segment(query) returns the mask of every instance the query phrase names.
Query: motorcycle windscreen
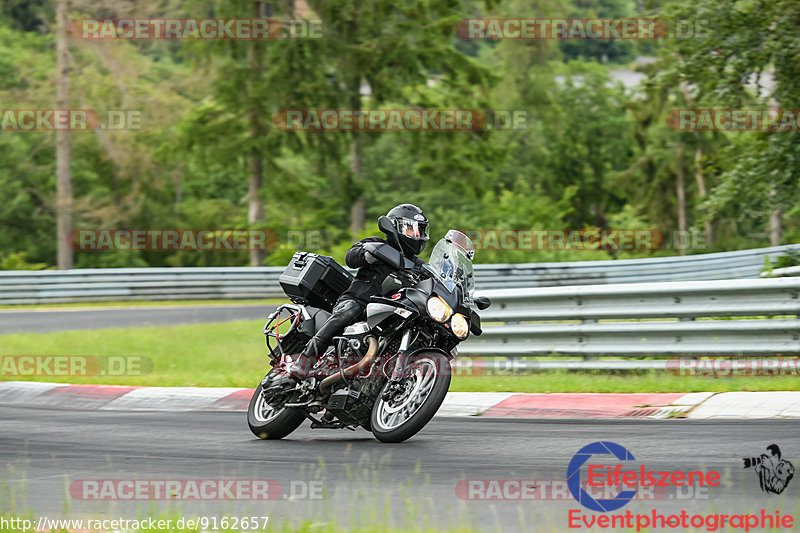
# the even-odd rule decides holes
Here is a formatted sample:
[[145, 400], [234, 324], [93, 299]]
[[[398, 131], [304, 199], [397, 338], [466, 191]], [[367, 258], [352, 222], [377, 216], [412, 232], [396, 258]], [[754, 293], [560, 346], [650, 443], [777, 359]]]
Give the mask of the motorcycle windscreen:
[[[471, 257], [474, 253], [474, 246], [470, 252], [464, 249], [465, 243], [457, 244], [443, 237], [436, 245], [433, 250], [429, 261], [425, 267], [433, 274], [437, 283], [445, 287], [449, 293], [454, 294], [459, 286], [466, 305], [472, 306], [474, 290], [474, 275]], [[452, 237], [452, 231], [447, 234]]]

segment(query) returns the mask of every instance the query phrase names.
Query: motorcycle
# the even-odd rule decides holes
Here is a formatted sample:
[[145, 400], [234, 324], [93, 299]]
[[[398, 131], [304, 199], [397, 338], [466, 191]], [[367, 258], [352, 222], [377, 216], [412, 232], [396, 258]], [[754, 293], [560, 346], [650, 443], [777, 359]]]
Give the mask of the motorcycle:
[[[303, 263], [302, 280], [295, 271], [280, 282], [293, 304], [283, 304], [270, 315], [264, 329], [271, 369], [255, 390], [248, 409], [248, 426], [261, 439], [280, 439], [290, 434], [308, 418], [312, 428], [348, 429], [365, 428], [381, 442], [401, 442], [415, 435], [430, 421], [441, 405], [449, 388], [451, 373], [450, 361], [457, 355], [457, 346], [471, 334], [481, 335], [479, 311], [490, 307], [489, 298], [475, 297], [473, 269], [474, 245], [464, 233], [452, 229], [433, 248], [429, 262], [419, 267], [401, 254], [396, 230], [387, 217], [381, 217], [378, 224], [390, 243], [365, 243], [364, 247], [378, 259], [390, 265], [394, 271], [383, 282], [380, 294], [373, 296], [366, 307], [365, 319], [348, 326], [313, 364], [309, 377], [303, 380], [287, 379], [282, 369], [286, 358], [298, 353], [329, 317], [333, 302], [349, 286], [349, 274], [330, 258], [298, 252], [293, 259], [311, 256], [314, 264]], [[287, 266], [287, 272], [300, 263]]]

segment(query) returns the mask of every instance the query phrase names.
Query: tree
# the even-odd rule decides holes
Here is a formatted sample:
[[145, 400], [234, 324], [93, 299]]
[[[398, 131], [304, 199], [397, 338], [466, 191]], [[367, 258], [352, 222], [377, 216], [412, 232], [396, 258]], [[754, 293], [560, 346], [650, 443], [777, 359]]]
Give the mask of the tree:
[[[312, 0], [308, 3], [323, 22], [325, 47], [319, 61], [326, 69], [338, 94], [338, 107], [354, 110], [362, 110], [362, 87], [369, 86], [369, 106], [378, 107], [387, 102], [414, 104], [414, 87], [424, 87], [433, 76], [445, 78], [444, 83], [471, 93], [486, 87], [490, 77], [488, 71], [452, 46], [453, 29], [460, 18], [454, 7], [459, 5], [450, 0], [377, 0], [370, 2], [360, 2], [356, 0]], [[361, 132], [351, 132], [347, 153], [350, 161], [350, 173], [345, 188], [351, 210], [351, 233], [355, 235], [364, 229], [365, 219], [363, 161], [363, 149], [374, 138]]]
[[614, 176], [628, 167], [632, 154], [632, 124], [624, 105], [626, 98], [622, 87], [611, 85], [607, 74], [596, 65], [571, 61], [562, 87], [556, 89], [550, 116], [544, 129], [550, 155], [546, 164], [551, 174], [544, 188], [554, 197], [559, 197], [564, 187], [576, 186], [576, 192], [572, 199], [574, 210], [570, 220], [576, 227], [594, 226], [600, 228], [607, 228], [607, 213], [622, 207], [625, 199], [611, 186]]
[[[56, 201], [57, 219], [57, 232], [58, 268], [64, 270], [72, 268], [73, 264], [72, 250], [69, 240], [72, 228], [72, 191], [70, 161], [70, 132], [60, 128], [56, 133], [57, 167], [57, 197]], [[68, 35], [69, 22], [68, 17], [68, 0], [57, 0], [57, 55], [58, 59], [57, 92], [57, 109], [69, 109], [69, 89], [70, 85]]]
[[[695, 89], [695, 104], [700, 107], [732, 108], [772, 106], [794, 110], [800, 102], [800, 80], [797, 75], [800, 52], [800, 4], [794, 0], [760, 0], [723, 3], [713, 0], [698, 0], [688, 4], [676, 1], [664, 2], [664, 16], [670, 24], [680, 20], [701, 20], [706, 22], [707, 30], [695, 38], [670, 40], [662, 53], [662, 58], [678, 55], [681, 61], [666, 61], [666, 67], [659, 77], [678, 84], [685, 82]], [[782, 212], [800, 200], [800, 143], [795, 142], [797, 133], [789, 131], [765, 131], [749, 134], [733, 132], [731, 136], [736, 149], [725, 152], [729, 158], [719, 176], [720, 184], [713, 192], [708, 204], [716, 214], [735, 202], [737, 219], [744, 220], [746, 213], [758, 212], [763, 219], [769, 219], [771, 245], [779, 244], [781, 234]], [[772, 87], [764, 87], [770, 77], [775, 80]]]

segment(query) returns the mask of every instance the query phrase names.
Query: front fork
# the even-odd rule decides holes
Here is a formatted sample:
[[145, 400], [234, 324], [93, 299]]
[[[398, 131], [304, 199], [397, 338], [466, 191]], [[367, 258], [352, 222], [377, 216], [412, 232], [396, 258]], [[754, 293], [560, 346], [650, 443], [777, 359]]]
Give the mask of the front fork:
[[403, 333], [400, 344], [398, 359], [395, 365], [387, 386], [384, 390], [382, 397], [383, 401], [389, 401], [397, 394], [403, 391], [402, 380], [405, 373], [406, 366], [410, 353], [408, 349], [411, 337], [411, 329], [406, 329]]

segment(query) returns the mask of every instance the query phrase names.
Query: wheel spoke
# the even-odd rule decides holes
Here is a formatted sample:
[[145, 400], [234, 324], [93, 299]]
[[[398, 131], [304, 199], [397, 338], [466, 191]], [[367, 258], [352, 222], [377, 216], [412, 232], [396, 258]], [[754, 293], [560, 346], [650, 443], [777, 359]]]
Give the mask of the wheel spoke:
[[266, 423], [278, 416], [283, 410], [283, 408], [277, 409], [274, 408], [265, 402], [263, 396], [258, 391], [258, 397], [253, 411], [254, 418], [261, 423]]
[[379, 399], [377, 420], [379, 426], [386, 430], [397, 428], [412, 418], [425, 402], [433, 389], [437, 376], [435, 363], [429, 359], [424, 359], [416, 363], [410, 370], [409, 375], [404, 381], [403, 386], [405, 390], [400, 397], [389, 402]]

